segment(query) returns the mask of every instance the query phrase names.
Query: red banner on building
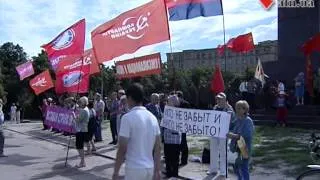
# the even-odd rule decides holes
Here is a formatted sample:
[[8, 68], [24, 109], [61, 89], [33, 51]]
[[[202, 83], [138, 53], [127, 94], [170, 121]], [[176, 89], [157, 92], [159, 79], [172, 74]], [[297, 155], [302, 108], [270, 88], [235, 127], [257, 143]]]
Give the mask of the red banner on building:
[[31, 61], [29, 61], [16, 67], [16, 69], [19, 75], [20, 79], [21, 80], [22, 80], [34, 74], [34, 71], [33, 66]]
[[123, 61], [116, 62], [117, 77], [120, 79], [127, 78], [138, 77], [142, 77], [148, 75], [156, 74], [160, 74], [161, 72], [161, 58], [160, 53], [155, 53], [157, 54], [153, 54], [136, 58], [131, 59]]
[[94, 52], [97, 59], [98, 63], [102, 63], [106, 61], [109, 61], [116, 57], [120, 56], [127, 53], [132, 53], [136, 51], [140, 48], [144, 46], [155, 44], [170, 39], [167, 15], [167, 13], [165, 5], [164, 0], [154, 0], [146, 4], [126, 12], [122, 14], [116, 18], [98, 27], [91, 33]]
[[35, 77], [29, 82], [30, 87], [34, 90], [35, 94], [37, 95], [53, 87], [54, 86], [52, 80], [51, 76], [48, 69]]

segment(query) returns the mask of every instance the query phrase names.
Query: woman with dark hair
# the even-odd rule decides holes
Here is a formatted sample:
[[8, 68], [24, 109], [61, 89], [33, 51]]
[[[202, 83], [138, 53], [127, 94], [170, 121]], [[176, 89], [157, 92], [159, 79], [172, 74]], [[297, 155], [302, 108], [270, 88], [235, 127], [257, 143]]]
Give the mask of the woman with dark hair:
[[[88, 130], [86, 142], [87, 144], [87, 153], [90, 154], [96, 151], [96, 148], [94, 144], [93, 137], [94, 134], [97, 128], [97, 117], [96, 113], [94, 109], [94, 102], [92, 101], [90, 101], [88, 105], [89, 111], [89, 117]], [[92, 148], [90, 146], [91, 144]]]

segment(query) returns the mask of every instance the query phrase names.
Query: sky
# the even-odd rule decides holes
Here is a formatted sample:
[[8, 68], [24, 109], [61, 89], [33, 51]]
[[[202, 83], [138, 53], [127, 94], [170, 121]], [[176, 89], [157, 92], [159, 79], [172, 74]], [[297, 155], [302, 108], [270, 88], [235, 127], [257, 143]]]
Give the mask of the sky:
[[[21, 45], [29, 57], [35, 56], [42, 51], [40, 46], [49, 42], [61, 32], [82, 18], [86, 18], [86, 38], [85, 49], [91, 48], [91, 31], [100, 25], [116, 17], [122, 13], [150, 1], [151, 0], [49, 0], [0, 0], [0, 45], [6, 42], [10, 42]], [[268, 10], [264, 9], [258, 0], [223, 0], [223, 5], [225, 22], [226, 40], [244, 33], [252, 32], [255, 43], [267, 40], [277, 40], [277, 7], [275, 6]], [[214, 48], [223, 43], [223, 16], [217, 16], [213, 17], [201, 17], [189, 20], [169, 22], [173, 52], [191, 49], [201, 49]], [[161, 51], [162, 61], [166, 61], [166, 53], [171, 52], [170, 44], [168, 40], [166, 42], [144, 47], [132, 54], [128, 54], [115, 58], [114, 60], [124, 60], [130, 58], [141, 56]], [[108, 63], [113, 63], [113, 60]]]

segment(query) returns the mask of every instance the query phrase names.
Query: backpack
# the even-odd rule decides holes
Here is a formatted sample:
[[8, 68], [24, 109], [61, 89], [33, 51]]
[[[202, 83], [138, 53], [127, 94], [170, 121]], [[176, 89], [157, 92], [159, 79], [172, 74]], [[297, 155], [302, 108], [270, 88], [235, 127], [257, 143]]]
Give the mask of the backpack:
[[206, 164], [210, 164], [210, 150], [208, 148], [204, 148], [202, 154], [202, 163]]

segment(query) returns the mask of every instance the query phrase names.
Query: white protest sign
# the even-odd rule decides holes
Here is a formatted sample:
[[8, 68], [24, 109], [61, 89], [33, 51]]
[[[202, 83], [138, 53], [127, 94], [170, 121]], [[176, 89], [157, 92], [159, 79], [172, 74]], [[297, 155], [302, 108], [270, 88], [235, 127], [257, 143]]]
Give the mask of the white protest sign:
[[204, 110], [190, 109], [178, 108], [169, 106], [165, 106], [163, 118], [161, 122], [161, 126], [176, 131], [193, 135], [205, 136], [209, 136], [222, 138], [226, 138], [226, 135], [229, 131], [229, 126], [231, 117], [230, 113], [218, 111], [210, 110]]

